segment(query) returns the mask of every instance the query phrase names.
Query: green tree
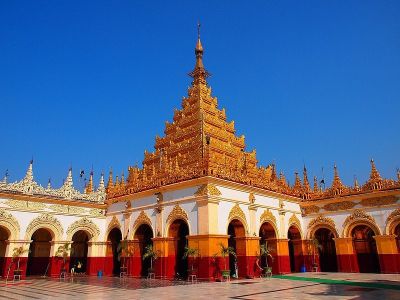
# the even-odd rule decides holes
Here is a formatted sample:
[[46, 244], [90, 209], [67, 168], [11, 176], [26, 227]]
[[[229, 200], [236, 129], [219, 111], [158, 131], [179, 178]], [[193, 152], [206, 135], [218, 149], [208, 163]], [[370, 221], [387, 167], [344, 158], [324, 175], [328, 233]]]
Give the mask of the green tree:
[[[184, 254], [182, 258], [183, 259], [188, 259], [186, 258], [190, 257], [194, 258], [199, 256], [199, 249], [195, 248], [191, 248], [185, 245]], [[191, 270], [193, 273], [194, 267], [194, 262], [192, 259], [191, 264]]]
[[154, 261], [159, 258], [160, 252], [158, 251], [154, 251], [153, 247], [154, 246], [150, 244], [145, 247], [145, 252], [142, 259], [144, 260], [150, 258], [150, 268], [152, 271], [153, 267], [153, 261]]
[[63, 268], [61, 269], [65, 269], [66, 263], [66, 261], [68, 257], [71, 250], [70, 243], [66, 243], [63, 245], [59, 246], [55, 254], [56, 257], [63, 259]]
[[236, 254], [234, 248], [229, 246], [225, 246], [224, 244], [220, 243], [220, 253], [224, 260], [224, 269], [227, 270], [226, 261], [226, 259], [225, 258], [230, 255], [234, 255], [232, 256], [236, 257]]
[[19, 259], [17, 261], [17, 270], [20, 270], [20, 259], [23, 254], [29, 252], [29, 249], [25, 248], [22, 246], [21, 246], [13, 249], [12, 259], [13, 263], [15, 259]]

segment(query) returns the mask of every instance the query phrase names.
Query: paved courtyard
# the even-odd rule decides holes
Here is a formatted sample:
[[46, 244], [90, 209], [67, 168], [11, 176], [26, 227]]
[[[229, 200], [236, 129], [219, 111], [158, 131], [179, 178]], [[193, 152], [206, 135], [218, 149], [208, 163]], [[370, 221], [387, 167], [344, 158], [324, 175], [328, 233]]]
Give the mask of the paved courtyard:
[[370, 274], [326, 273], [302, 273], [276, 277], [270, 279], [236, 280], [229, 283], [223, 282], [206, 282], [194, 284], [178, 281], [134, 279], [83, 277], [63, 280], [51, 279], [29, 279], [16, 283], [10, 283], [6, 285], [4, 281], [0, 281], [0, 299], [122, 299], [209, 299], [240, 299], [244, 300], [257, 299], [320, 299], [400, 299], [400, 275]]

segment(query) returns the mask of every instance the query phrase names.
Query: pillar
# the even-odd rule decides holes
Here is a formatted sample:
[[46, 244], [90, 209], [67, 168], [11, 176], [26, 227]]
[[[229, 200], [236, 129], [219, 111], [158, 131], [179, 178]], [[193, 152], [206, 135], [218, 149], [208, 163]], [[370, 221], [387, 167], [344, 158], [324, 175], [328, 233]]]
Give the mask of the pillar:
[[[53, 241], [52, 244], [50, 254], [50, 263], [49, 268], [48, 275], [52, 277], [59, 277], [62, 270], [69, 272], [70, 250], [71, 246], [71, 242], [67, 241]], [[67, 244], [69, 244], [68, 256], [64, 259], [62, 256], [56, 256], [57, 252], [60, 247], [63, 247]]]
[[398, 252], [396, 241], [396, 235], [378, 235], [373, 237], [375, 238], [379, 260], [380, 267], [381, 273], [400, 273], [400, 255]]
[[357, 256], [354, 250], [353, 240], [350, 236], [345, 238], [334, 238], [336, 250], [337, 262], [339, 272], [359, 272], [358, 262], [357, 260]]
[[129, 241], [129, 254], [130, 254], [129, 258], [127, 258], [128, 262], [127, 263], [128, 269], [128, 273], [130, 276], [137, 277], [141, 277], [142, 265], [143, 264], [142, 255], [140, 247], [140, 242], [138, 239], [134, 239]]
[[227, 247], [229, 235], [223, 235], [209, 234], [207, 235], [196, 235], [188, 236], [188, 244], [190, 248], [199, 249], [199, 257], [197, 258], [197, 262], [198, 278], [209, 280], [215, 280], [221, 277], [221, 271], [225, 269], [229, 269], [229, 262], [227, 256], [225, 259], [221, 257], [221, 250], [220, 243]]
[[259, 269], [256, 264], [256, 261], [258, 257], [259, 253], [260, 246], [259, 245], [260, 237], [236, 237], [236, 251], [238, 267], [238, 276], [241, 277], [252, 278], [256, 275], [257, 277], [260, 274]]
[[153, 250], [158, 253], [158, 257], [154, 263], [154, 268], [156, 277], [161, 278], [166, 278], [170, 279], [174, 277], [175, 273], [174, 266], [175, 268], [175, 238], [163, 237], [152, 238], [153, 244]]
[[[88, 253], [86, 273], [89, 275], [97, 275], [99, 271], [102, 271], [104, 275], [112, 275], [110, 274], [106, 274], [105, 267], [106, 269], [106, 260], [107, 242], [90, 242], [89, 240], [88, 245]], [[111, 274], [112, 272], [112, 266], [111, 268]], [[112, 259], [111, 262], [112, 264]]]
[[276, 257], [273, 264], [273, 273], [284, 274], [290, 273], [290, 259], [289, 254], [288, 239], [276, 239]]

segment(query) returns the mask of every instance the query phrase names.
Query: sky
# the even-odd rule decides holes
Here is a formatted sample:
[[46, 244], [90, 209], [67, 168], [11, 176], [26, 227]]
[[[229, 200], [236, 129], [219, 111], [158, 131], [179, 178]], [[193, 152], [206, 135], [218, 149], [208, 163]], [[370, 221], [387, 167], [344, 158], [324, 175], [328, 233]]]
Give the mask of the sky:
[[55, 188], [61, 185], [69, 167], [73, 167], [75, 186], [82, 188], [84, 181], [78, 177], [79, 170], [94, 171], [96, 183], [100, 173], [113, 168], [115, 174], [127, 173], [128, 166], [141, 163], [145, 149], [153, 151], [155, 135], [162, 135], [166, 120], [172, 121], [174, 107], [179, 109], [191, 80], [187, 75], [194, 67], [194, 50], [197, 32], [196, 23], [200, 20], [205, 66], [213, 76], [208, 81], [219, 103], [219, 108], [226, 108], [228, 121], [234, 120], [237, 134], [245, 134], [247, 150], [256, 149], [260, 166], [274, 162], [293, 184], [294, 172], [307, 167], [309, 176], [325, 177], [327, 183], [331, 183], [335, 162], [344, 184], [352, 185], [355, 174], [361, 183], [369, 179], [370, 159], [374, 159], [382, 177], [396, 178], [396, 168], [400, 167], [400, 1], [253, 1], [249, 4], [239, 1], [38, 1], [0, 1], [0, 178], [8, 171], [10, 181], [22, 180], [29, 162], [33, 157], [35, 178], [44, 186], [50, 177]]

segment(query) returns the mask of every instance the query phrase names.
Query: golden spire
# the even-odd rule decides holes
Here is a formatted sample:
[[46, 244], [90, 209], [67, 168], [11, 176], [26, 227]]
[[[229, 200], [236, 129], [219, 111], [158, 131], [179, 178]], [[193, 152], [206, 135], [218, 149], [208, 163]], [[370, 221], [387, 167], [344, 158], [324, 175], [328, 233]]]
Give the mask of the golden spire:
[[376, 168], [375, 164], [373, 159], [370, 160], [371, 165], [370, 180], [380, 180], [382, 179], [377, 169]]
[[113, 174], [112, 169], [110, 169], [109, 174], [107, 185], [106, 190], [107, 194], [110, 190], [111, 188], [112, 190], [113, 184]]
[[201, 43], [200, 36], [200, 24], [198, 21], [198, 37], [195, 49], [196, 62], [195, 67], [193, 71], [189, 73], [189, 76], [194, 77], [193, 84], [198, 84], [200, 83], [205, 84], [206, 82], [206, 78], [210, 76], [210, 75], [204, 67], [203, 62], [203, 51], [204, 53], [203, 47]]
[[88, 194], [92, 193], [94, 191], [93, 188], [93, 170], [92, 172], [91, 170], [90, 175], [89, 181], [85, 189], [85, 193]]
[[302, 186], [300, 178], [297, 171], [296, 173], [295, 171], [295, 182], [293, 187], [296, 191], [300, 191], [302, 188]]
[[306, 166], [304, 164], [303, 171], [303, 185], [306, 191], [311, 191], [310, 185], [308, 179]]
[[314, 184], [313, 188], [314, 192], [318, 192], [319, 191], [318, 184], [317, 176], [314, 176]]
[[358, 181], [356, 176], [354, 176], [354, 189], [358, 191], [360, 189]]

